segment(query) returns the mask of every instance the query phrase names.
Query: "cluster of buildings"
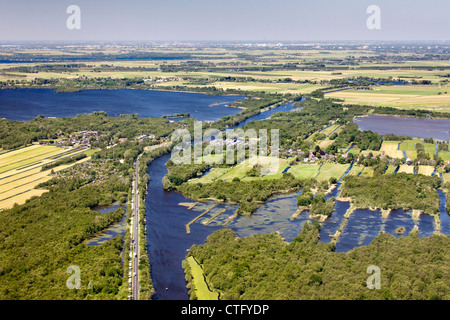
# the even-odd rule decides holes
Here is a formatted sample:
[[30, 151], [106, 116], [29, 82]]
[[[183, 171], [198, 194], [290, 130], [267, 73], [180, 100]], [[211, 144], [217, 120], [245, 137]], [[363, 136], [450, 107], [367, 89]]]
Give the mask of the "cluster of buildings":
[[82, 146], [87, 148], [91, 147], [91, 142], [99, 140], [99, 136], [97, 131], [82, 131], [82, 132], [70, 134], [68, 138], [64, 138], [58, 141], [58, 145], [59, 144], [63, 146], [70, 146], [77, 147]]
[[184, 79], [171, 77], [169, 78], [153, 78], [143, 79], [144, 83], [162, 83], [172, 81], [181, 81]]
[[142, 141], [146, 139], [155, 139], [155, 136], [151, 134], [149, 135], [142, 135], [137, 138], [137, 140]]

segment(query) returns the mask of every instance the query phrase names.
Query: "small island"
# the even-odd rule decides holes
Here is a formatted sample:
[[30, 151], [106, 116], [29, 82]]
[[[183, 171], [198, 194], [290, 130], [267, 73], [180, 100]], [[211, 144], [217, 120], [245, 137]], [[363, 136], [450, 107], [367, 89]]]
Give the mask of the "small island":
[[163, 115], [161, 118], [165, 119], [170, 118], [188, 118], [190, 117], [190, 113], [186, 112], [187, 113], [177, 113], [170, 115], [171, 114], [167, 115]]

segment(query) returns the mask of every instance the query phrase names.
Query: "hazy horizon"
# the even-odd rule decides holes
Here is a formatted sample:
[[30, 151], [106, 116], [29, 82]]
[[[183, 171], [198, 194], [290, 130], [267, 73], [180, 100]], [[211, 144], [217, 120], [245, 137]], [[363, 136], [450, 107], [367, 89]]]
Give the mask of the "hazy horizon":
[[[112, 1], [64, 0], [59, 1], [43, 0], [39, 1], [23, 0], [12, 1], [0, 0], [0, 41], [190, 41], [365, 41], [435, 41], [450, 40], [450, 1], [446, 0], [423, 1], [411, 0], [390, 1], [386, 0], [342, 0], [338, 2], [330, 0], [309, 1], [297, 0], [241, 0], [217, 1], [197, 0], [185, 1], [177, 0], [163, 1], [147, 0]], [[371, 5], [377, 5], [381, 11], [381, 29], [370, 30], [365, 23], [370, 16], [366, 9]], [[65, 23], [70, 15], [66, 9], [71, 5], [77, 5], [80, 9], [80, 29], [70, 30]]]

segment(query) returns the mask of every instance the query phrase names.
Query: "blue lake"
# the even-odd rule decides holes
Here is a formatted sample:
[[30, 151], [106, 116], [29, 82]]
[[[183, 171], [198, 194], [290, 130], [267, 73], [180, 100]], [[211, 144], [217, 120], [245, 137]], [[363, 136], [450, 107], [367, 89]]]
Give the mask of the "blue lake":
[[386, 116], [370, 115], [366, 117], [358, 117], [353, 120], [358, 126], [360, 130], [368, 130], [376, 132], [383, 135], [386, 134], [394, 134], [404, 136], [410, 136], [414, 138], [432, 138], [438, 140], [450, 141], [450, 120], [442, 119], [433, 119], [427, 118], [423, 119], [408, 117]]
[[226, 106], [245, 97], [235, 95], [217, 96], [196, 93], [125, 89], [111, 90], [99, 89], [65, 93], [58, 93], [51, 89], [6, 89], [0, 91], [0, 117], [10, 120], [17, 120], [24, 121], [33, 119], [40, 114], [49, 117], [70, 117], [78, 114], [91, 113], [95, 111], [104, 111], [110, 116], [116, 117], [125, 114], [137, 113], [139, 117], [154, 117], [158, 118], [164, 115], [170, 115], [182, 112], [189, 112], [192, 118], [202, 121], [216, 121], [222, 117], [239, 113], [241, 109]]

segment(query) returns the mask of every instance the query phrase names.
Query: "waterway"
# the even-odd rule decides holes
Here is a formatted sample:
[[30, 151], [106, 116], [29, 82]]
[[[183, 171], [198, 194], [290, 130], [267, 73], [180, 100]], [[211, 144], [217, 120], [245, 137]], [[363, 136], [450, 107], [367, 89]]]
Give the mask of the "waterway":
[[[162, 185], [162, 179], [167, 172], [165, 164], [171, 155], [164, 155], [150, 164], [148, 171], [150, 178], [146, 200], [147, 216], [147, 238], [149, 255], [155, 292], [154, 299], [189, 299], [187, 292], [184, 274], [181, 264], [186, 255], [188, 249], [194, 244], [203, 244], [211, 233], [223, 227], [230, 228], [240, 237], [275, 232], [279, 232], [286, 241], [290, 241], [300, 233], [304, 224], [309, 220], [309, 212], [305, 211], [292, 219], [292, 215], [297, 211], [296, 199], [300, 192], [273, 196], [251, 216], [240, 216], [224, 226], [224, 222], [234, 213], [238, 207], [224, 204], [218, 204], [205, 215], [190, 226], [190, 234], [186, 232], [186, 224], [214, 204], [210, 203], [203, 203], [195, 205], [191, 210], [178, 204], [194, 202], [173, 191], [164, 191]], [[382, 219], [380, 211], [357, 210], [350, 216], [336, 245], [336, 251], [342, 252], [350, 250], [355, 247], [369, 244], [382, 230], [397, 237], [407, 235], [416, 224], [419, 229], [419, 236], [430, 236], [434, 230], [434, 218], [428, 215], [421, 215], [417, 221], [413, 220], [410, 211], [404, 211], [400, 209], [392, 211], [387, 219]], [[321, 241], [328, 242], [343, 223], [345, 213], [350, 206], [348, 202], [336, 201], [335, 210], [330, 218], [321, 224]], [[247, 122], [258, 119], [265, 119], [275, 112], [293, 110], [291, 103], [278, 108], [270, 110], [270, 114], [263, 114], [250, 118]], [[340, 179], [336, 187], [326, 198], [339, 196], [341, 179]], [[441, 215], [445, 214], [446, 219], [441, 232], [448, 234], [448, 215], [444, 210]], [[202, 224], [222, 209], [227, 209], [207, 225]], [[395, 231], [397, 227], [405, 227], [406, 231], [403, 235], [397, 235]]]

